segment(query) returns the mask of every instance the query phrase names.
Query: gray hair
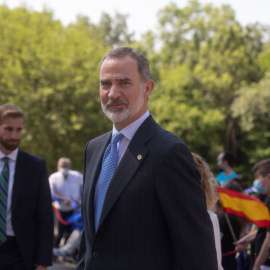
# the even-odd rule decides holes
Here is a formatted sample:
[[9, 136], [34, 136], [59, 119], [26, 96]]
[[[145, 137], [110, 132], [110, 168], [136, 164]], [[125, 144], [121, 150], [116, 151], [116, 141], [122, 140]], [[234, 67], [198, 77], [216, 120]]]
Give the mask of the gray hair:
[[151, 73], [149, 65], [147, 60], [145, 56], [140, 52], [130, 47], [121, 47], [113, 49], [111, 51], [107, 52], [101, 61], [99, 68], [100, 69], [102, 64], [106, 59], [121, 58], [126, 56], [130, 56], [132, 58], [137, 61], [138, 69], [138, 71], [141, 76], [142, 81], [145, 82], [151, 79]]
[[62, 167], [66, 167], [70, 168], [71, 166], [71, 160], [70, 159], [65, 157], [61, 157], [60, 159], [59, 157], [58, 163], [58, 167], [61, 163]]

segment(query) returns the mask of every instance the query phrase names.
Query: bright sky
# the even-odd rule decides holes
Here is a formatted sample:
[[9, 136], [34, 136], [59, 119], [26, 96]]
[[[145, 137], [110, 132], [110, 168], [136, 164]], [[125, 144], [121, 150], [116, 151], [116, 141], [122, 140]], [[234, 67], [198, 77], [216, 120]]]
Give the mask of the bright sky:
[[[172, 2], [177, 3], [178, 6], [185, 6], [188, 0], [137, 0], [133, 1], [123, 0], [44, 0], [0, 0], [0, 4], [6, 4], [11, 8], [17, 7], [23, 4], [30, 8], [38, 11], [42, 10], [44, 6], [53, 11], [55, 19], [59, 19], [66, 25], [71, 22], [75, 22], [77, 15], [84, 15], [90, 18], [91, 22], [96, 23], [99, 21], [101, 13], [104, 12], [114, 16], [116, 11], [122, 14], [129, 14], [128, 23], [129, 30], [135, 32], [137, 38], [142, 33], [148, 30], [154, 30], [157, 25], [157, 12]], [[244, 25], [250, 23], [258, 22], [270, 25], [270, 18], [269, 14], [270, 6], [270, 0], [199, 0], [203, 4], [211, 2], [216, 6], [220, 6], [222, 4], [229, 4], [235, 10], [237, 19]]]

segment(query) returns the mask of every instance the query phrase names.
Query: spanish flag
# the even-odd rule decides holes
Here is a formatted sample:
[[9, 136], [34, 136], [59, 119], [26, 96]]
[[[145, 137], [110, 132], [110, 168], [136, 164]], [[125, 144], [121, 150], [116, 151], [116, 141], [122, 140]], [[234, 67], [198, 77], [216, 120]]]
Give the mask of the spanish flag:
[[270, 215], [268, 207], [263, 203], [259, 200], [253, 197], [234, 191], [222, 188], [218, 188], [218, 190], [221, 201], [222, 206], [225, 212], [237, 215], [242, 217], [246, 219], [250, 222], [260, 227], [270, 227]]

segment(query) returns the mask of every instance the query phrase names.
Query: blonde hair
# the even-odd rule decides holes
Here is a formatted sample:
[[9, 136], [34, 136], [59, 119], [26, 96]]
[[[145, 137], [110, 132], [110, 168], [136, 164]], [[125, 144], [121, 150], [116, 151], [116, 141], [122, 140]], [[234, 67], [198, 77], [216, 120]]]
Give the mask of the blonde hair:
[[207, 209], [210, 210], [214, 207], [219, 198], [216, 187], [217, 187], [217, 182], [213, 174], [210, 169], [208, 164], [200, 155], [193, 153], [192, 154], [192, 155], [198, 168], [201, 175], [201, 184], [206, 196]]

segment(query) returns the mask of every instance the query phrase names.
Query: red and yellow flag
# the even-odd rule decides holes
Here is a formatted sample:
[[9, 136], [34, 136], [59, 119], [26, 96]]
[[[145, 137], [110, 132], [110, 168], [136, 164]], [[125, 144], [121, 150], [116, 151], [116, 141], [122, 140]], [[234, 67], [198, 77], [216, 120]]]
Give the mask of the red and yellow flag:
[[246, 219], [250, 222], [260, 227], [270, 227], [270, 213], [268, 207], [264, 203], [257, 199], [253, 197], [234, 191], [222, 188], [218, 188], [219, 195], [221, 200], [221, 203], [225, 212], [237, 215], [242, 217]]

